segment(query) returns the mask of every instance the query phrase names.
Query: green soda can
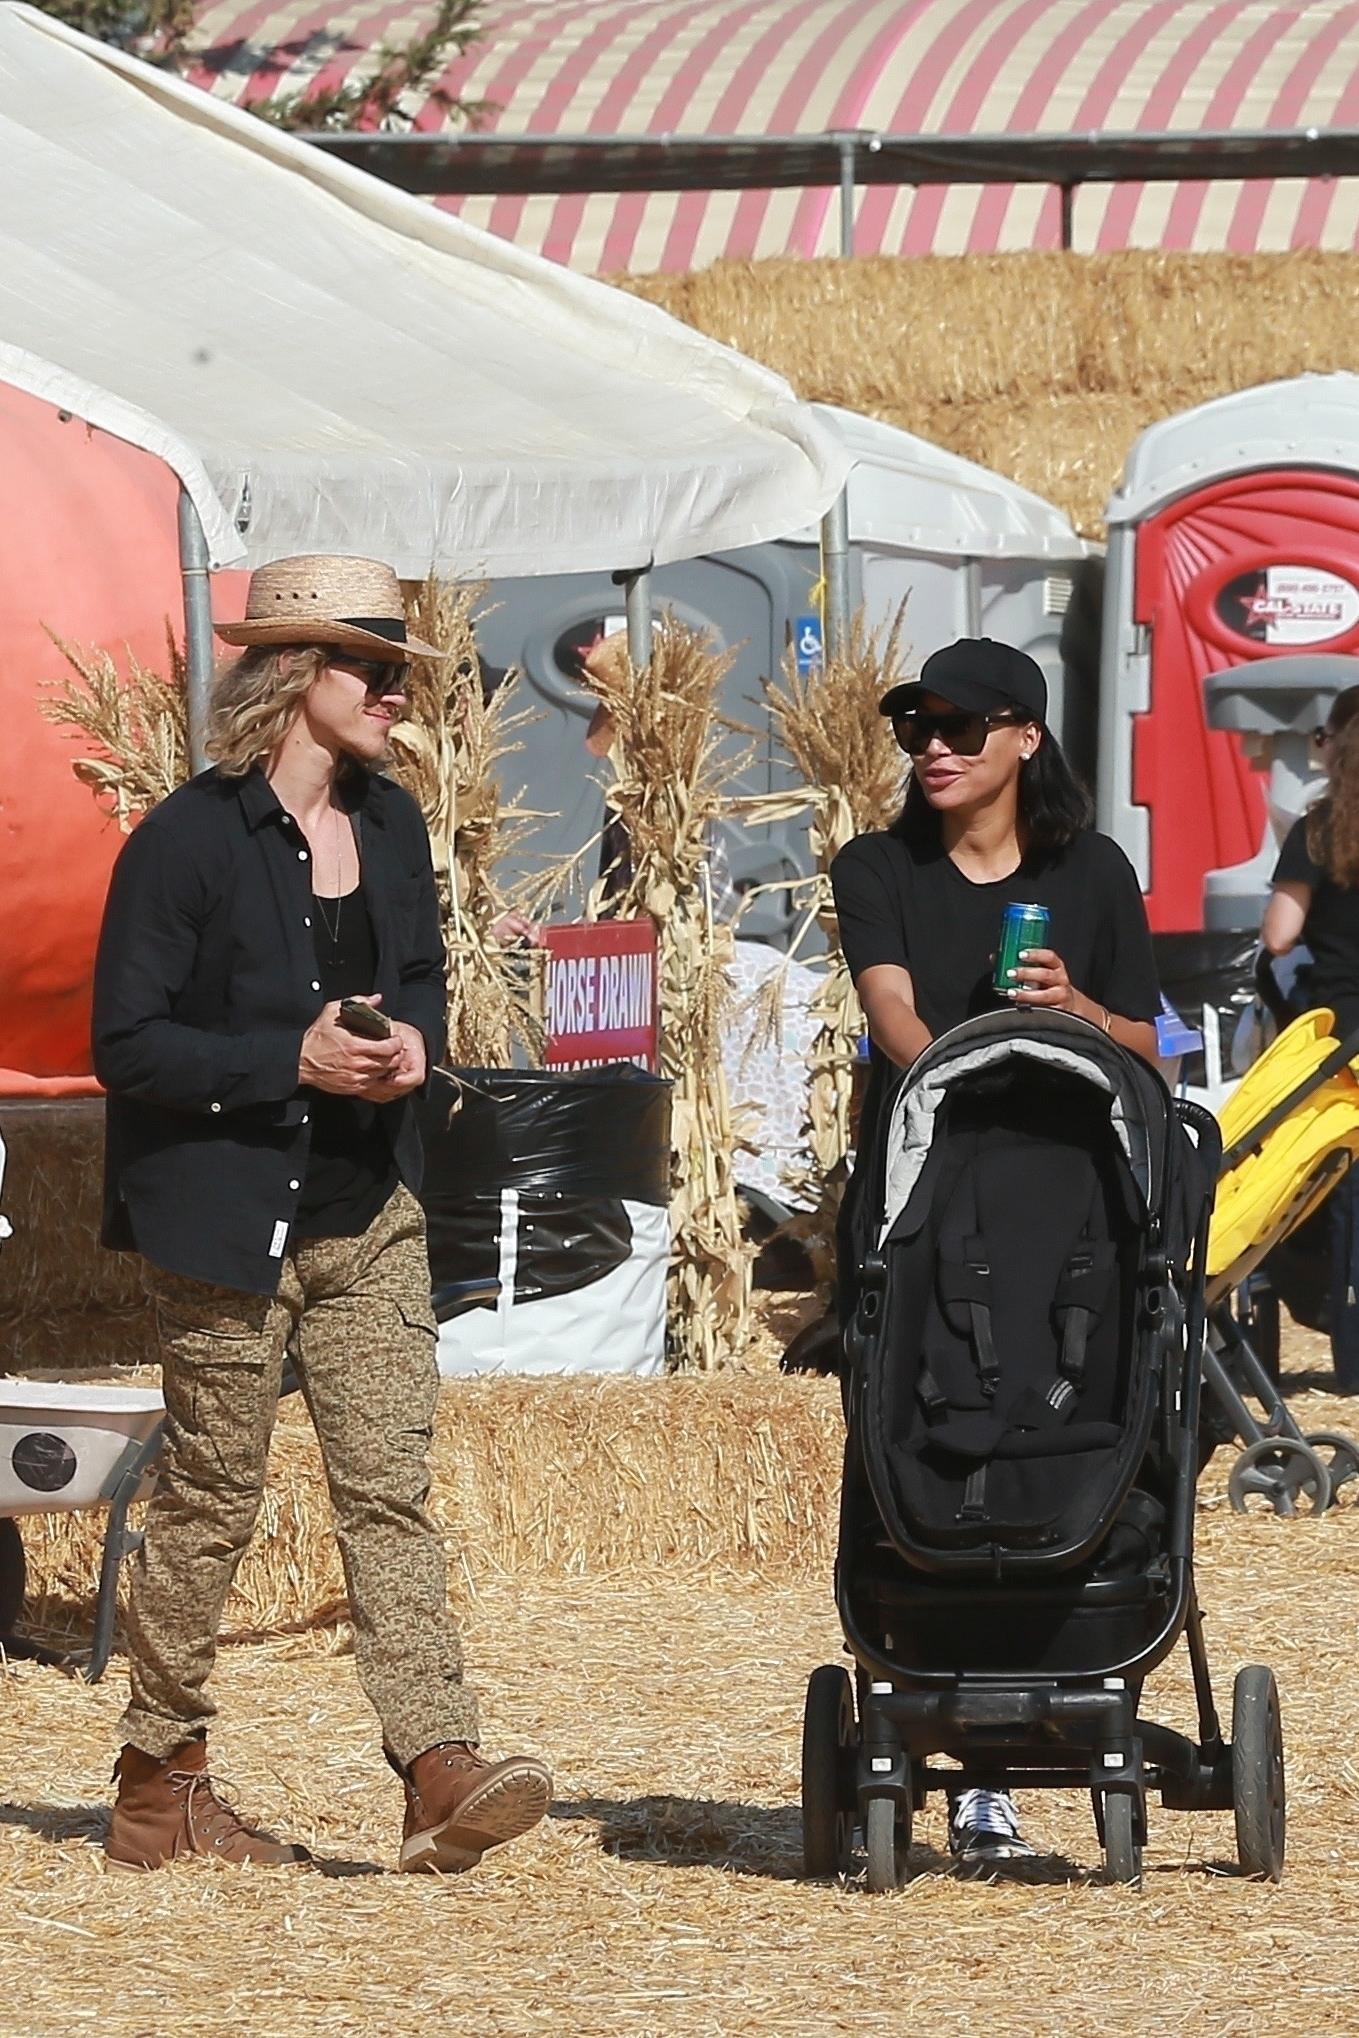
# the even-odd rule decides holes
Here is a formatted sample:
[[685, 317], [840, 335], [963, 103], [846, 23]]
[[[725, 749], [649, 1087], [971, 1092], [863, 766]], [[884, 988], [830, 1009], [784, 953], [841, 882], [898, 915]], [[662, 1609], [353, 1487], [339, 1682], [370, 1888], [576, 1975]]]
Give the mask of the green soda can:
[[1020, 987], [1010, 973], [1017, 969], [1021, 953], [1026, 949], [1047, 948], [1050, 912], [1042, 904], [1010, 902], [1005, 906], [993, 980], [993, 989], [1002, 994]]

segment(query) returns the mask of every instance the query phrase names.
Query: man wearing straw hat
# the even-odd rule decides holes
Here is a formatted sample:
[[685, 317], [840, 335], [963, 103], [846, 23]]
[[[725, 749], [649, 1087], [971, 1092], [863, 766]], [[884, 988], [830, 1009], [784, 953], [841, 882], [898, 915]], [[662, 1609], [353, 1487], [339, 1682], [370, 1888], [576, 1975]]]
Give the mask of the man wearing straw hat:
[[306, 1861], [305, 1850], [247, 1825], [214, 1790], [207, 1770], [208, 1682], [225, 1598], [256, 1521], [285, 1358], [294, 1361], [320, 1442], [352, 1612], [357, 1668], [407, 1797], [402, 1869], [456, 1871], [540, 1820], [550, 1800], [550, 1775], [537, 1760], [484, 1761], [457, 1631], [447, 1610], [444, 1552], [425, 1507], [437, 1375], [414, 1100], [444, 1042], [444, 961], [428, 838], [416, 803], [378, 769], [404, 701], [407, 659], [441, 654], [408, 635], [397, 576], [375, 561], [310, 556], [275, 562], [252, 576], [245, 620], [218, 632], [243, 654], [216, 680], [205, 771], [154, 809], [127, 840], [113, 875], [96, 965], [93, 1056], [108, 1093], [104, 1244], [141, 1253], [160, 1338], [166, 1407], [165, 1443], [127, 1614], [132, 1690], [107, 1853], [118, 1867], [149, 1869], [188, 1855], [256, 1865]]

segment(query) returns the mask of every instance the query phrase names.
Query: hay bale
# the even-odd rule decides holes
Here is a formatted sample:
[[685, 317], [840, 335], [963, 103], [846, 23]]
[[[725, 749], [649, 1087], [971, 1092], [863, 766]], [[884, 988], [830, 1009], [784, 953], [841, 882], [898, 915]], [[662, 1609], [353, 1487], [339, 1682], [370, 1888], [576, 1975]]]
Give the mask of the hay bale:
[[883, 418], [999, 470], [1058, 504], [1087, 536], [1102, 536], [1102, 514], [1132, 440], [1149, 423], [1222, 394], [1276, 379], [1358, 367], [1359, 254], [1306, 251], [1249, 257], [1128, 251], [1096, 255], [1046, 253], [807, 261], [724, 262], [690, 275], [620, 279], [627, 287], [786, 375], [800, 394]]
[[[780, 1578], [828, 1570], [833, 1552], [842, 1440], [838, 1386], [828, 1381], [730, 1373], [639, 1381], [577, 1377], [548, 1380], [498, 1379], [448, 1383], [442, 1395], [433, 1459], [433, 1508], [456, 1570], [468, 1582], [499, 1573], [568, 1576], [642, 1572], [751, 1570]], [[261, 1520], [225, 1612], [227, 1632], [279, 1631], [340, 1617], [344, 1592], [318, 1450], [299, 1397], [283, 1403]], [[46, 1633], [75, 1634], [88, 1624], [104, 1522], [102, 1513], [32, 1517], [24, 1523], [32, 1623]]]
[[0, 1251], [0, 1341], [4, 1370], [12, 1373], [143, 1362], [149, 1355], [151, 1327], [134, 1256], [105, 1251], [98, 1243], [102, 1194], [103, 1102], [99, 1099], [0, 1102], [0, 1128], [8, 1153], [2, 1204], [14, 1232]]

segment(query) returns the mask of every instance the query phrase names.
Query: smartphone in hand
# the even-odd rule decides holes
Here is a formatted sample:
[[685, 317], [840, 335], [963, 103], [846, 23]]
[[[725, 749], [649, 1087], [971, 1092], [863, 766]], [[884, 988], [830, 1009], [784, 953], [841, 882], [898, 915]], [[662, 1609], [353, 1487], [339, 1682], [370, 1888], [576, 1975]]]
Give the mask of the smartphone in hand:
[[360, 999], [351, 997], [341, 1000], [338, 1013], [338, 1023], [347, 1030], [368, 1039], [386, 1039], [392, 1036], [392, 1022], [384, 1012]]

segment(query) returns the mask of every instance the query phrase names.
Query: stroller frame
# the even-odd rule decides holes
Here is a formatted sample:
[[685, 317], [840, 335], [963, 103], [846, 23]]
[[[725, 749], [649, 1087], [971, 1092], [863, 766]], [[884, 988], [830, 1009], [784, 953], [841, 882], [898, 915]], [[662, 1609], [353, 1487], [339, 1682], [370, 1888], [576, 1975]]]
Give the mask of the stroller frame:
[[[904, 1667], [864, 1627], [845, 1550], [860, 1547], [873, 1505], [850, 1432], [835, 1597], [854, 1676], [840, 1665], [822, 1665], [808, 1683], [803, 1742], [804, 1859], [809, 1875], [847, 1873], [855, 1827], [864, 1833], [869, 1889], [887, 1891], [901, 1881], [914, 1818], [929, 1794], [1004, 1782], [1024, 1789], [1089, 1788], [1107, 1876], [1115, 1882], [1140, 1883], [1149, 1790], [1170, 1810], [1233, 1809], [1244, 1872], [1277, 1880], [1282, 1872], [1285, 1824], [1281, 1725], [1272, 1673], [1250, 1665], [1236, 1677], [1231, 1741], [1226, 1740], [1214, 1696], [1192, 1563], [1203, 1351], [1207, 1324], [1202, 1277], [1191, 1277], [1182, 1302], [1167, 1269], [1161, 1285], [1167, 1365], [1178, 1369], [1161, 1394], [1159, 1440], [1169, 1478], [1163, 1557], [1168, 1584], [1158, 1630], [1133, 1653], [1094, 1672], [1027, 1674]], [[1141, 1682], [1184, 1633], [1198, 1709], [1196, 1739], [1139, 1715]], [[845, 1334], [853, 1372], [883, 1315], [888, 1268], [881, 1251], [870, 1250], [862, 1260], [856, 1314]], [[1221, 1147], [1216, 1122], [1200, 1105], [1172, 1099], [1156, 1076], [1168, 1121], [1189, 1128], [1210, 1181]], [[1069, 1604], [1070, 1585], [1034, 1586], [1026, 1581], [966, 1588], [974, 1612], [992, 1592], [1024, 1605]], [[1151, 1598], [1146, 1576], [1087, 1581], [1080, 1588], [1082, 1605], [1128, 1606]], [[1014, 1019], [975, 1020], [933, 1045], [911, 1076], [954, 1050], [960, 1033], [984, 1039]], [[1097, 1030], [1066, 1016], [1056, 1034], [1106, 1056], [1111, 1048]], [[1189, 1265], [1202, 1269], [1211, 1208], [1211, 1194], [1203, 1199]], [[902, 1590], [909, 1620], [912, 1588]], [[959, 1766], [935, 1767], [941, 1755]]]

